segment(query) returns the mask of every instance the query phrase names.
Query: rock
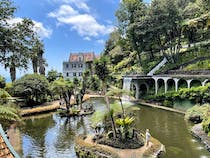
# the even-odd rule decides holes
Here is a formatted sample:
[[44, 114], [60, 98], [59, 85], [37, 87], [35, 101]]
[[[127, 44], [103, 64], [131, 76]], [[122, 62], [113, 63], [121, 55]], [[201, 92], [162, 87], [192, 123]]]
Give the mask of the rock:
[[206, 134], [203, 130], [201, 122], [200, 124], [197, 124], [192, 127], [191, 132], [193, 136], [197, 138], [197, 139], [201, 141], [201, 143], [202, 143], [204, 144], [206, 149], [210, 152], [210, 138], [207, 134], [207, 132]]

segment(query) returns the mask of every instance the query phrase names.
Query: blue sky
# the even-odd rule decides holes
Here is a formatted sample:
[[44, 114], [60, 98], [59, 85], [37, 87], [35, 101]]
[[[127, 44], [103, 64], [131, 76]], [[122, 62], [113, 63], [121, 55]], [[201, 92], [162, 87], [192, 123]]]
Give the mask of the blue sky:
[[[113, 30], [117, 23], [115, 16], [115, 12], [119, 6], [120, 0], [31, 0], [33, 1], [25, 0], [14, 0], [14, 5], [18, 8], [15, 14], [16, 18], [12, 21], [20, 21], [24, 17], [31, 18], [35, 24], [35, 28], [42, 39], [44, 43], [45, 47], [45, 52], [44, 56], [47, 60], [48, 66], [47, 70], [54, 69], [62, 73], [62, 62], [68, 60], [70, 52], [88, 52], [92, 51], [99, 55], [103, 50], [105, 41], [107, 40], [109, 33]], [[5, 71], [1, 64], [0, 69], [0, 74], [9, 79], [9, 70]], [[19, 77], [26, 73], [30, 73], [32, 69], [26, 71], [22, 70], [17, 72], [17, 77]]]

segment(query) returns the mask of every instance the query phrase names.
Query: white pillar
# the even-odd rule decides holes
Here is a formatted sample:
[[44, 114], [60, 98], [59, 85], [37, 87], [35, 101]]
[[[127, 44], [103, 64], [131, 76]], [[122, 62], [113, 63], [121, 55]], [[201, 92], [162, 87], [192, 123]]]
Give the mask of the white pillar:
[[192, 79], [188, 79], [190, 80], [186, 80], [187, 82], [188, 89], [190, 89], [190, 86]]
[[139, 99], [139, 87], [138, 83], [135, 84], [136, 90], [135, 98], [138, 99]]
[[205, 85], [208, 80], [209, 79], [205, 79], [202, 83], [202, 86], [206, 86]]
[[178, 82], [180, 79], [175, 78], [173, 79], [175, 83], [175, 90], [177, 93], [178, 89]]
[[165, 78], [161, 78], [165, 81], [164, 82], [165, 93], [167, 93], [168, 88], [168, 84], [167, 81], [171, 78], [167, 77], [163, 77]]
[[130, 92], [130, 89], [132, 78], [128, 77], [124, 77], [123, 80], [123, 89], [125, 90], [129, 90]]
[[158, 90], [158, 79], [160, 78], [156, 77], [153, 77], [153, 78], [155, 81], [155, 93], [157, 96]]

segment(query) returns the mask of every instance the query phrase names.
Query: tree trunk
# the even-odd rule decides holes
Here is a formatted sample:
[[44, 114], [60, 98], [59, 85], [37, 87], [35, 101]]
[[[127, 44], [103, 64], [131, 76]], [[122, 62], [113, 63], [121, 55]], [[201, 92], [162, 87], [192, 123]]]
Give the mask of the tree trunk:
[[119, 97], [120, 102], [123, 114], [123, 119], [125, 119], [125, 111], [122, 103], [122, 99]]
[[[115, 122], [113, 116], [114, 115], [110, 115], [111, 121], [113, 131], [113, 135], [115, 139], [116, 137], [116, 132], [117, 134], [116, 129]], [[107, 96], [105, 96], [105, 99], [108, 111], [111, 112], [109, 100]], [[104, 91], [106, 95], [106, 93], [107, 89], [105, 84], [103, 83]]]
[[16, 79], [16, 69], [14, 65], [13, 64], [10, 68], [10, 76], [13, 83]]
[[36, 73], [38, 72], [38, 59], [34, 57], [32, 60], [33, 72]]

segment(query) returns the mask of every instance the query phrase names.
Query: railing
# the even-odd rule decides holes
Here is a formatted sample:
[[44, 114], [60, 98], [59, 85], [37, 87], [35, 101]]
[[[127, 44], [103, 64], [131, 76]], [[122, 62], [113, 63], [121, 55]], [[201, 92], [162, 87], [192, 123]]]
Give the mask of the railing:
[[0, 123], [0, 134], [2, 137], [6, 145], [10, 151], [12, 155], [16, 158], [20, 158], [20, 157], [16, 152], [12, 146], [7, 138], [7, 137]]

